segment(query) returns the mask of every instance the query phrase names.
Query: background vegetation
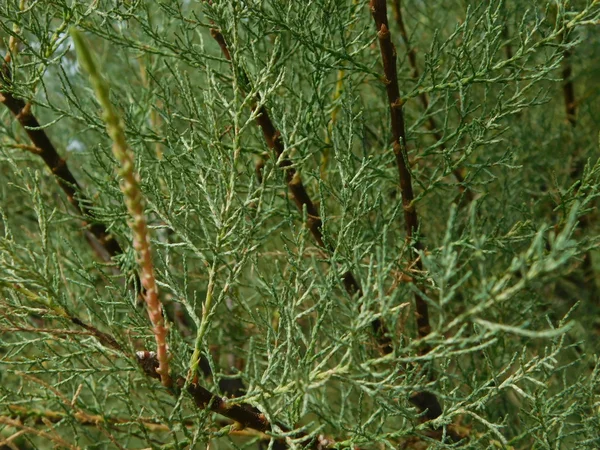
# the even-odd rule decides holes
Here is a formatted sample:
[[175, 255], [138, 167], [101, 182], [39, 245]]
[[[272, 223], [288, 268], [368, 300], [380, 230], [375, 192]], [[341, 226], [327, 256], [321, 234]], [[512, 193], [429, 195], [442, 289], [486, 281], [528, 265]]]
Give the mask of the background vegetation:
[[[0, 410], [0, 447], [4, 449], [63, 448], [346, 448], [599, 449], [600, 397], [597, 197], [600, 193], [599, 130], [600, 106], [600, 2], [596, 0], [467, 1], [375, 0], [196, 0], [126, 1], [8, 0], [0, 3], [3, 62], [0, 81]], [[144, 306], [155, 279], [168, 331], [164, 341], [161, 310]], [[168, 345], [168, 372], [157, 373], [157, 342]], [[147, 220], [154, 268], [140, 256], [146, 236], [140, 220]], [[69, 29], [79, 29], [79, 60]], [[86, 54], [97, 66], [81, 70]], [[110, 86], [110, 97], [102, 97], [103, 78]]]

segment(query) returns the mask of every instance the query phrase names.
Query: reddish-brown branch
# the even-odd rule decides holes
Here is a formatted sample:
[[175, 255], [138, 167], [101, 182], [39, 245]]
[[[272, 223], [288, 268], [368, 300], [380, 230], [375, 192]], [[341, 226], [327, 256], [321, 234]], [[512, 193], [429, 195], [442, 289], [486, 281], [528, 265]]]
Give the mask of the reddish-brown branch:
[[[190, 384], [187, 389], [197, 406], [202, 409], [210, 408], [211, 410], [237, 422], [246, 427], [263, 432], [268, 432], [272, 430], [271, 424], [257, 409], [248, 404], [242, 403], [230, 403], [228, 399], [217, 396], [198, 384]], [[83, 328], [90, 334], [96, 337], [101, 343], [110, 348], [124, 354], [128, 353], [113, 336], [103, 332], [74, 316], [66, 316], [72, 323]], [[135, 354], [137, 362], [147, 376], [160, 380], [160, 375], [157, 371], [158, 367], [158, 360], [155, 352], [140, 351]], [[185, 379], [177, 376], [176, 385], [179, 390], [185, 386]], [[291, 431], [287, 427], [279, 426], [285, 432]], [[22, 330], [24, 331], [42, 331], [44, 330]], [[59, 330], [58, 334], [64, 330]]]
[[[251, 405], [244, 403], [237, 403], [213, 394], [198, 384], [189, 384], [186, 391], [191, 395], [196, 405], [202, 409], [210, 408], [211, 410], [239, 423], [244, 428], [250, 428], [262, 432], [272, 432], [272, 426], [262, 413]], [[65, 315], [68, 320], [87, 331], [86, 335], [93, 335], [104, 345], [122, 354], [129, 354], [127, 350], [123, 348], [115, 338], [109, 334], [101, 331], [78, 318], [73, 316]], [[142, 369], [145, 375], [160, 380], [160, 375], [157, 371], [158, 367], [158, 360], [155, 352], [139, 351], [135, 354], [136, 361]], [[182, 389], [185, 385], [185, 379], [181, 377], [176, 377], [175, 389]], [[66, 330], [50, 330], [55, 335], [64, 334], [75, 335], [83, 333], [70, 332]], [[49, 330], [39, 329], [25, 329], [19, 328], [14, 331], [37, 332], [50, 332]], [[299, 437], [307, 436], [306, 445], [310, 442], [307, 435], [299, 432]], [[289, 432], [289, 427], [279, 426], [282, 431]], [[169, 392], [174, 393], [173, 388], [168, 388]]]
[[[417, 63], [416, 54], [416, 50], [411, 46], [403, 18], [401, 4], [401, 0], [394, 0], [392, 3], [392, 8], [396, 24], [397, 24], [403, 41], [406, 47], [408, 59], [411, 70], [411, 77], [415, 80], [419, 78], [420, 74]], [[453, 174], [459, 184], [459, 190], [466, 198], [468, 202], [472, 201], [474, 197], [473, 192], [464, 186], [464, 177], [460, 169], [453, 169]], [[432, 132], [434, 139], [438, 142], [442, 142], [442, 136], [438, 130], [436, 122], [433, 116], [429, 115], [427, 122], [427, 128]], [[429, 110], [429, 99], [426, 93], [423, 92], [418, 96], [425, 111]], [[445, 150], [446, 146], [442, 144], [441, 148]]]
[[[390, 111], [393, 140], [393, 146], [399, 177], [400, 190], [403, 204], [406, 238], [412, 246], [413, 250], [414, 265], [417, 271], [422, 271], [422, 263], [415, 251], [422, 249], [422, 245], [417, 239], [419, 224], [417, 212], [413, 202], [414, 197], [411, 174], [407, 166], [408, 157], [406, 149], [406, 137], [404, 117], [399, 91], [396, 63], [396, 51], [391, 39], [387, 17], [387, 9], [386, 0], [370, 0], [370, 6], [376, 27], [385, 76], [384, 79]], [[437, 417], [443, 412], [436, 396], [428, 392], [421, 392], [412, 396], [411, 401], [422, 410], [427, 410], [426, 419], [432, 419]], [[429, 334], [431, 330], [427, 303], [420, 294], [415, 294], [416, 318], [419, 337], [423, 338]], [[422, 353], [427, 353], [430, 349], [426, 346], [422, 349]]]
[[[393, 149], [396, 159], [404, 213], [406, 235], [407, 239], [417, 251], [422, 248], [420, 243], [416, 238], [419, 226], [418, 216], [413, 202], [414, 196], [412, 185], [412, 177], [407, 165], [408, 156], [406, 149], [406, 139], [404, 118], [398, 84], [396, 64], [396, 51], [392, 42], [387, 19], [386, 0], [371, 0], [371, 9], [376, 25], [385, 76], [384, 81], [386, 88], [390, 111], [393, 140]], [[417, 321], [419, 336], [424, 337], [431, 331], [427, 305], [420, 295], [416, 295]], [[415, 266], [417, 270], [422, 270], [422, 263], [415, 253]]]
[[[198, 407], [202, 409], [208, 408], [212, 411], [222, 415], [240, 424], [242, 428], [250, 428], [264, 433], [272, 431], [271, 423], [255, 408], [249, 404], [230, 401], [229, 399], [217, 396], [198, 384], [189, 384], [186, 389]], [[121, 353], [126, 354], [126, 350], [120, 345], [114, 337], [97, 329], [75, 317], [69, 317], [71, 322], [83, 328], [90, 334], [96, 337], [103, 344]], [[138, 363], [146, 376], [160, 380], [160, 375], [157, 371], [159, 365], [155, 352], [139, 351], [135, 356]], [[176, 377], [175, 388], [168, 388], [169, 392], [176, 393], [174, 389], [182, 389], [186, 383], [184, 377]], [[67, 330], [56, 330], [55, 334], [78, 334], [71, 333]], [[299, 437], [306, 437], [306, 445], [312, 442], [305, 433], [299, 433]], [[48, 330], [24, 329], [23, 331], [49, 332]], [[289, 432], [290, 428], [279, 425], [280, 429], [285, 432]], [[318, 448], [311, 444], [311, 448]], [[90, 419], [84, 416], [85, 421]]]

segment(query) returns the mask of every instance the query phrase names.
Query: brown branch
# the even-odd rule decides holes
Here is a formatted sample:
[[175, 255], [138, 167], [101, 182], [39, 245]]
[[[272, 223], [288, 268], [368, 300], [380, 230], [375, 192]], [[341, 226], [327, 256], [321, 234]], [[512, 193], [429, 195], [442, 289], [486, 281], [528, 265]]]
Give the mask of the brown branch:
[[[202, 409], [208, 408], [214, 412], [218, 413], [240, 424], [242, 428], [250, 428], [263, 433], [272, 431], [272, 426], [262, 413], [251, 405], [243, 403], [235, 403], [226, 398], [215, 395], [197, 383], [192, 383], [187, 385], [187, 391], [192, 397], [196, 405]], [[33, 329], [18, 327], [14, 330], [23, 331], [49, 332], [58, 335], [62, 334], [73, 335], [89, 334], [94, 336], [103, 344], [125, 355], [128, 353], [113, 336], [103, 332], [73, 316], [69, 316], [66, 312], [62, 315], [73, 323], [85, 329], [88, 333], [74, 332], [67, 330]], [[160, 380], [161, 378], [157, 371], [158, 363], [155, 352], [139, 351], [134, 355], [145, 375]], [[43, 384], [48, 389], [52, 391], [65, 402], [69, 403], [57, 389], [30, 375], [23, 373], [18, 374], [32, 379], [38, 383]], [[176, 381], [176, 388], [167, 388], [169, 392], [177, 394], [176, 389], [181, 390], [186, 384], [184, 377], [175, 377]], [[305, 444], [310, 444], [311, 438], [304, 433], [299, 433], [299, 437], [306, 437]], [[289, 427], [279, 426], [282, 431], [289, 432]]]
[[577, 108], [575, 96], [575, 91], [572, 76], [572, 66], [571, 62], [572, 50], [568, 48], [563, 51], [562, 69], [563, 89], [566, 116], [568, 121], [572, 127], [576, 127], [576, 108]]
[[[75, 415], [78, 414], [88, 415], [85, 412], [76, 406], [76, 401], [78, 396], [82, 389], [83, 385], [79, 385], [78, 389], [73, 397], [70, 401], [57, 389], [53, 386], [42, 380], [32, 375], [21, 372], [16, 372], [16, 374], [33, 382], [42, 386], [46, 389], [52, 392], [61, 400], [65, 406], [73, 411]], [[124, 449], [109, 432], [103, 427], [99, 427], [100, 431], [111, 440], [116, 447], [117, 448]], [[38, 416], [37, 419], [48, 426], [51, 426], [54, 422], [43, 416]]]
[[[287, 158], [282, 157], [285, 147], [280, 133], [276, 128], [265, 106], [260, 104], [261, 99], [258, 95], [252, 107], [253, 112], [257, 113], [256, 120], [263, 133], [267, 145], [275, 154], [279, 163], [279, 168], [284, 169], [287, 184], [298, 210], [302, 214], [305, 207], [307, 214], [306, 224], [318, 245], [330, 253], [331, 248], [324, 243], [322, 231], [322, 222], [317, 208], [311, 199], [303, 183], [299, 172], [293, 167], [293, 163]], [[381, 319], [375, 319], [372, 323], [372, 328], [377, 340], [378, 346], [382, 353], [388, 354], [393, 351], [389, 331]], [[342, 275], [343, 284], [348, 294], [352, 297], [356, 295], [360, 298], [363, 294], [359, 284], [350, 270]], [[219, 45], [225, 57], [231, 61], [231, 55], [222, 33], [217, 28], [211, 28], [211, 34]], [[260, 173], [258, 166], [256, 171]]]
[[[395, 21], [398, 26], [403, 41], [407, 49], [407, 54], [409, 63], [411, 70], [411, 77], [416, 80], [421, 76], [418, 68], [415, 48], [411, 46], [403, 18], [401, 4], [401, 0], [393, 0], [392, 7]], [[468, 202], [472, 201], [474, 197], [473, 192], [464, 185], [465, 179], [461, 169], [455, 168], [452, 172], [459, 184], [459, 189], [461, 194], [465, 195]], [[429, 114], [427, 123], [427, 127], [432, 133], [434, 138], [438, 143], [442, 141], [443, 137], [438, 130], [436, 122], [433, 116]], [[425, 111], [429, 110], [429, 99], [426, 93], [424, 92], [418, 96]], [[447, 147], [442, 142], [441, 146], [442, 150]]]
[[[192, 398], [197, 407], [210, 410], [234, 421], [233, 432], [249, 428], [262, 433], [269, 433], [273, 431], [272, 425], [260, 411], [249, 404], [232, 401], [225, 397], [219, 397], [197, 383], [186, 384], [186, 380], [182, 377], [174, 377], [176, 386], [166, 387], [171, 394], [179, 395], [179, 391], [184, 388]], [[162, 379], [157, 371], [158, 367], [158, 361], [155, 352], [143, 351], [137, 351], [135, 357], [137, 362], [146, 376], [159, 380]], [[84, 328], [97, 337], [106, 345], [124, 354], [126, 353], [114, 337], [100, 331], [76, 318], [71, 317], [72, 322]], [[77, 408], [73, 416], [82, 424], [96, 425], [105, 424], [111, 425], [131, 421], [112, 421], [100, 416], [92, 416]], [[308, 448], [321, 449], [324, 439], [314, 439], [303, 432], [299, 432], [296, 438], [305, 438], [301, 443]], [[66, 404], [71, 404], [56, 388], [26, 373], [19, 373], [19, 375], [29, 378], [53, 392]], [[52, 422], [60, 421], [67, 416], [48, 416], [45, 411], [42, 416], [47, 417]], [[20, 418], [27, 410], [21, 407], [16, 407], [15, 411]], [[289, 427], [278, 425], [279, 429], [286, 433], [292, 431]], [[278, 438], [277, 442], [285, 448], [285, 441]], [[60, 334], [76, 334], [63, 330], [58, 330]], [[332, 440], [327, 439], [327, 444], [333, 444]], [[155, 424], [147, 424], [151, 427]]]
[[[399, 91], [396, 63], [396, 51], [392, 42], [387, 17], [387, 7], [386, 0], [370, 0], [370, 6], [376, 26], [385, 76], [384, 80], [390, 109], [392, 134], [394, 139], [393, 146], [399, 177], [400, 190], [403, 204], [406, 238], [412, 246], [415, 270], [422, 271], [422, 262], [415, 251], [423, 249], [422, 244], [415, 238], [419, 228], [418, 218], [414, 202], [411, 174], [407, 166], [408, 157], [406, 149], [406, 137], [404, 117]], [[443, 412], [435, 395], [427, 392], [421, 392], [414, 395], [411, 399], [421, 410], [427, 410], [426, 419], [432, 419], [437, 417]], [[428, 335], [431, 329], [427, 304], [420, 294], [415, 294], [416, 316], [418, 335], [422, 338]], [[428, 353], [429, 346], [424, 346], [421, 353]]]
[[[234, 403], [227, 399], [215, 395], [197, 383], [190, 383], [187, 387], [187, 391], [192, 397], [196, 405], [202, 409], [208, 408], [214, 412], [218, 413], [240, 424], [242, 428], [250, 428], [263, 433], [272, 431], [272, 426], [262, 413], [251, 405], [243, 403]], [[71, 322], [83, 328], [90, 334], [98, 338], [101, 343], [123, 354], [128, 353], [113, 336], [103, 332], [73, 316], [66, 316]], [[155, 352], [138, 351], [135, 355], [137, 361], [146, 376], [160, 380], [161, 378], [157, 371], [158, 363]], [[177, 394], [176, 390], [186, 386], [186, 380], [182, 377], [175, 377], [176, 381], [176, 388], [168, 388], [169, 392]], [[83, 334], [81, 333], [73, 333], [67, 330], [37, 330], [23, 329], [23, 331], [54, 332], [58, 334]], [[66, 402], [64, 396], [52, 386], [45, 384], [43, 385], [49, 389]], [[27, 374], [20, 373], [21, 376], [32, 378], [39, 383], [45, 383]], [[307, 436], [305, 443], [309, 444], [310, 438], [302, 432], [299, 437]], [[289, 427], [279, 426], [282, 431], [289, 432]]]
[[[174, 377], [176, 387], [170, 389], [171, 394], [178, 395], [180, 390], [185, 388], [188, 393], [192, 398], [197, 407], [204, 409], [209, 409], [214, 412], [234, 421], [238, 424], [238, 429], [250, 428], [263, 433], [271, 433], [273, 430], [273, 426], [261, 412], [251, 405], [230, 400], [224, 397], [220, 397], [212, 393], [202, 386], [195, 382], [189, 383], [182, 377]], [[160, 377], [156, 371], [158, 364], [155, 352], [137, 352], [136, 356], [141, 367], [147, 376], [160, 380]], [[316, 449], [320, 448], [320, 440], [313, 439], [305, 433], [301, 432], [298, 437], [306, 437], [302, 444], [306, 448], [312, 448]], [[278, 425], [279, 429], [286, 433], [291, 432], [290, 428], [283, 425]], [[278, 439], [279, 444], [287, 448], [284, 440]]]
[[[397, 166], [404, 213], [406, 237], [416, 250], [422, 249], [422, 244], [415, 238], [418, 232], [419, 224], [416, 208], [413, 203], [414, 197], [411, 174], [407, 166], [408, 155], [406, 149], [406, 139], [404, 118], [398, 84], [396, 64], [396, 51], [392, 43], [387, 20], [386, 0], [371, 0], [371, 8], [377, 29], [385, 76], [384, 82], [386, 86], [387, 95], [390, 107], [392, 133], [394, 141], [393, 146]], [[429, 323], [427, 303], [417, 294], [417, 321], [419, 336], [424, 337], [430, 333], [431, 329]], [[423, 267], [415, 252], [415, 268], [420, 271]]]
[[300, 175], [295, 169], [291, 161], [287, 158], [280, 158], [284, 150], [284, 145], [280, 133], [275, 127], [264, 105], [258, 107], [255, 105], [252, 110], [257, 112], [257, 116], [256, 120], [262, 131], [266, 142], [269, 148], [274, 151], [276, 156], [279, 161], [279, 167], [285, 171], [286, 180], [294, 201], [301, 214], [306, 206], [307, 218], [307, 225], [314, 237], [318, 245], [322, 248], [327, 248], [324, 242], [321, 228], [322, 224], [318, 211], [311, 199], [303, 183]]
[[0, 72], [0, 100], [11, 112], [23, 128], [34, 145], [36, 152], [43, 160], [54, 176], [59, 185], [66, 195], [69, 202], [82, 216], [92, 218], [91, 224], [84, 218], [84, 224], [111, 257], [122, 253], [122, 249], [114, 237], [103, 224], [94, 220], [94, 213], [90, 206], [90, 202], [83, 194], [80, 186], [70, 170], [65, 160], [60, 156], [44, 130], [31, 110], [31, 103], [27, 103], [23, 100], [15, 97], [8, 89], [11, 78], [11, 74], [8, 66], [5, 62]]

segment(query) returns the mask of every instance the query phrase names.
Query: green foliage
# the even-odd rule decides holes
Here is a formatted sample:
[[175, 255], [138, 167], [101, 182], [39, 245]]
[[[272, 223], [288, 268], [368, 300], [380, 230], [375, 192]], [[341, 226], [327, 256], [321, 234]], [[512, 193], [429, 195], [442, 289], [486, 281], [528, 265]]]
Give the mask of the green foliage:
[[[0, 448], [222, 448], [347, 448], [596, 449], [600, 447], [600, 296], [597, 285], [598, 235], [600, 78], [599, 0], [389, 1], [388, 13], [406, 129], [406, 147], [420, 229], [407, 241], [377, 30], [367, 0], [273, 0], [53, 1], [10, 0], [0, 3], [1, 52], [9, 56], [0, 77], [0, 230]], [[119, 112], [140, 179], [161, 300], [167, 316], [171, 376], [182, 381], [181, 389], [166, 389], [141, 366], [135, 352], [157, 350], [151, 322], [140, 301], [135, 252], [111, 141], [89, 82], [78, 64], [68, 27], [84, 32], [103, 76], [111, 86], [110, 101]], [[44, 151], [11, 108], [23, 98], [79, 185], [74, 199], [69, 199], [43, 160]], [[264, 434], [215, 413], [217, 397], [233, 397], [228, 403], [265, 417], [273, 428]], [[299, 212], [293, 183], [300, 179], [320, 215], [323, 246], [316, 245], [308, 203]], [[283, 154], [269, 147], [256, 119], [267, 111], [283, 143]], [[199, 384], [218, 396], [203, 406], [189, 390], [200, 353], [204, 359]], [[439, 400], [444, 412], [432, 421], [414, 401], [414, 394], [426, 392]], [[415, 292], [427, 303], [431, 332], [420, 339], [415, 320]], [[101, 224], [118, 242], [119, 251], [108, 251], [91, 224]], [[372, 328], [377, 319], [385, 324], [393, 352], [381, 351], [381, 337]], [[359, 282], [360, 293], [344, 288], [348, 272]], [[227, 59], [215, 38], [219, 29], [231, 57]], [[290, 182], [287, 161], [297, 171]], [[406, 41], [401, 38], [400, 20], [406, 28]]]

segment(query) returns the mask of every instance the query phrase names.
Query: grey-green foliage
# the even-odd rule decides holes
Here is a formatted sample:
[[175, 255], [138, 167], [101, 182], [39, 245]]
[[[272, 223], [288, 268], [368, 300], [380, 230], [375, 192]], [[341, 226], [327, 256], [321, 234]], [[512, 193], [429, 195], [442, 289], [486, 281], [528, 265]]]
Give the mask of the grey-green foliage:
[[[186, 375], [210, 275], [215, 286], [208, 331], [200, 343], [215, 375], [202, 383], [219, 395], [218, 381], [240, 375], [247, 390], [242, 400], [259, 408], [271, 421], [335, 439], [339, 448], [424, 448], [430, 426], [459, 425], [468, 438], [464, 448], [566, 449], [600, 447], [599, 299], [593, 268], [585, 270], [584, 258], [597, 258], [597, 200], [600, 178], [598, 156], [600, 1], [404, 1], [402, 7], [411, 45], [415, 49], [421, 77], [413, 79], [406, 49], [389, 8], [390, 27], [398, 55], [399, 84], [403, 98], [424, 271], [415, 271], [405, 236], [381, 61], [368, 2], [347, 0], [99, 1], [92, 2], [9, 0], [0, 4], [2, 52], [7, 53], [9, 36], [16, 35], [19, 52], [12, 58], [10, 92], [33, 103], [33, 111], [91, 200], [96, 219], [106, 225], [126, 251], [107, 264], [88, 245], [78, 216], [39, 157], [18, 147], [30, 142], [10, 111], [0, 106], [0, 313], [0, 440], [26, 430], [4, 446], [19, 448], [204, 448], [256, 448], [258, 436], [229, 436], [223, 418], [196, 408], [187, 396], [173, 397], [154, 380], [146, 378], [133, 359], [110, 348], [69, 320], [73, 316], [115, 337], [126, 349], [151, 351], [154, 341], [147, 317], [130, 286], [136, 266], [110, 144], [88, 81], [79, 70], [67, 31], [71, 25], [85, 31], [112, 89], [111, 98], [122, 114], [146, 200], [160, 293], [171, 318], [187, 314], [187, 327], [171, 322], [170, 344], [173, 373]], [[284, 175], [266, 145], [252, 109], [258, 94], [285, 142], [285, 148], [322, 215], [324, 240], [334, 251], [319, 250], [288, 193]], [[413, 293], [418, 288], [428, 303], [433, 332], [425, 338], [432, 351], [422, 355], [423, 341], [415, 338]], [[444, 415], [425, 425], [408, 399], [413, 392], [426, 389], [444, 404]], [[577, 103], [576, 126], [566, 121], [561, 70], [571, 64]], [[381, 357], [370, 328], [374, 318], [383, 318], [391, 331], [395, 353]], [[364, 296], [349, 298], [340, 280], [348, 269], [359, 279]], [[227, 62], [210, 33], [210, 27], [221, 29], [233, 57]], [[326, 176], [320, 177], [321, 154], [331, 147]], [[337, 99], [334, 95], [338, 73], [343, 70], [343, 91]], [[255, 163], [265, 158], [262, 182], [256, 180]], [[463, 195], [452, 172], [458, 169], [465, 175]], [[428, 448], [451, 448], [451, 444], [432, 439]], [[427, 127], [431, 115], [442, 141]], [[141, 424], [163, 423], [171, 432]], [[426, 111], [419, 96], [425, 92], [430, 100]], [[96, 414], [106, 423], [85, 422]]]

